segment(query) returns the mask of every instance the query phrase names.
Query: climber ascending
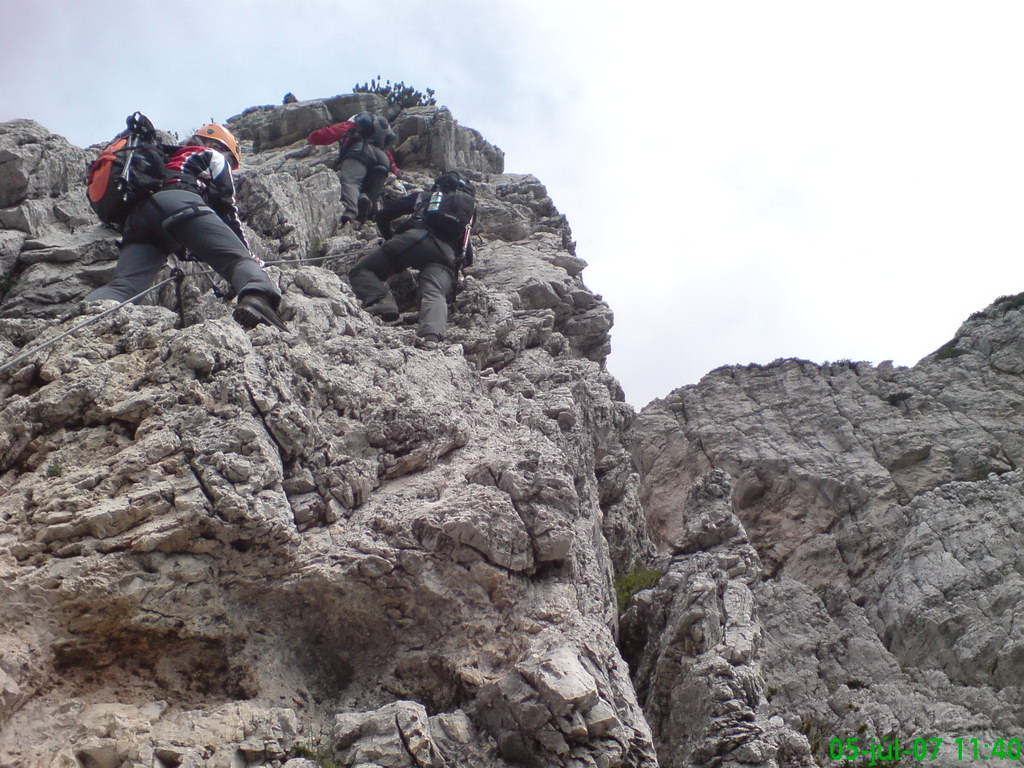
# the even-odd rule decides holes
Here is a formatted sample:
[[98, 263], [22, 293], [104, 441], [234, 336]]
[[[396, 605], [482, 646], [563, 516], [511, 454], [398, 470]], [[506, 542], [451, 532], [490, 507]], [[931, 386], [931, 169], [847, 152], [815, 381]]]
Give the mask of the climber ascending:
[[[214, 123], [202, 126], [181, 146], [159, 145], [151, 121], [139, 112], [128, 118], [128, 130], [121, 134], [134, 142], [112, 154], [127, 154], [128, 178], [114, 179], [110, 165], [103, 167], [103, 154], [90, 172], [88, 195], [102, 220], [118, 227], [124, 234], [114, 280], [85, 297], [87, 301], [106, 299], [124, 301], [144, 290], [164, 265], [168, 255], [183, 248], [212, 267], [229, 282], [239, 298], [233, 317], [247, 329], [263, 323], [287, 330], [276, 311], [281, 295], [247, 247], [236, 206], [231, 168], [238, 168], [241, 156], [237, 140], [225, 127]], [[115, 208], [120, 201], [131, 199], [130, 209], [108, 217], [101, 200], [105, 194]]]
[[[439, 341], [444, 338], [447, 322], [447, 301], [453, 290], [459, 269], [472, 264], [473, 255], [470, 236], [475, 210], [475, 191], [473, 186], [459, 171], [449, 171], [438, 177], [431, 190], [412, 194], [386, 204], [376, 217], [376, 223], [387, 242], [359, 260], [348, 273], [355, 295], [369, 312], [386, 320], [395, 320], [400, 316], [396, 301], [383, 281], [406, 268], [418, 269], [420, 307], [418, 335], [426, 341]], [[407, 215], [398, 234], [393, 235], [391, 224], [395, 218]]]
[[399, 172], [389, 148], [397, 138], [386, 118], [362, 112], [347, 121], [313, 131], [308, 136], [308, 141], [315, 145], [327, 145], [337, 141], [339, 145], [339, 179], [342, 187], [341, 200], [344, 209], [340, 219], [340, 227], [345, 227], [350, 221], [357, 220], [361, 225], [372, 212], [383, 190], [389, 171], [397, 176]]

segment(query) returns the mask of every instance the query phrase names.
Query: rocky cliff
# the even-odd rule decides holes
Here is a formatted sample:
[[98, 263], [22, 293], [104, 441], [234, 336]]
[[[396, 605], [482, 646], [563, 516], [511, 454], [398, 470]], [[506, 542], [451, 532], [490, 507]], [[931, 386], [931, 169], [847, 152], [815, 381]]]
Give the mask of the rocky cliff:
[[[722, 369], [635, 414], [605, 368], [612, 313], [585, 285], [568, 225], [535, 177], [504, 174], [501, 151], [436, 107], [393, 111], [372, 96], [349, 95], [248, 111], [229, 122], [247, 152], [237, 181], [249, 238], [282, 290], [288, 331], [241, 329], [197, 266], [139, 304], [102, 317], [79, 299], [112, 275], [117, 243], [85, 206], [81, 176], [91, 155], [28, 120], [0, 125], [0, 365], [94, 316], [97, 321], [0, 374], [0, 767], [75, 768], [562, 766], [807, 765], [829, 762], [829, 739], [1018, 738], [1024, 721], [1020, 470], [1021, 310], [1007, 301], [968, 321], [953, 344], [913, 369], [783, 362], [764, 367]], [[407, 320], [384, 326], [359, 308], [343, 276], [376, 239], [372, 226], [339, 235], [334, 149], [306, 145], [306, 132], [364, 109], [385, 112], [395, 122], [406, 186], [423, 187], [440, 169], [465, 168], [480, 191], [477, 260], [454, 303], [449, 339], [439, 347], [419, 344]], [[621, 622], [614, 589], [647, 572], [660, 581], [632, 596]], [[409, 277], [395, 287], [411, 310]]]
[[645, 409], [630, 431], [642, 478], [641, 496], [652, 537], [664, 554], [666, 575], [656, 588], [641, 595], [623, 621], [639, 693], [658, 742], [679, 748], [663, 765], [688, 765], [689, 756], [719, 747], [722, 724], [758, 755], [773, 738], [783, 751], [798, 743], [772, 736], [782, 721], [807, 737], [815, 759], [827, 762], [832, 738], [860, 738], [859, 750], [900, 740], [906, 753], [915, 739], [943, 738], [939, 749], [926, 748], [936, 765], [956, 765], [973, 758], [973, 737], [988, 756], [998, 740], [1020, 739], [1024, 718], [1024, 407], [1024, 318], [1020, 297], [1007, 297], [969, 319], [950, 343], [911, 369], [846, 362], [823, 366], [800, 360], [713, 371], [696, 386], [682, 388]]

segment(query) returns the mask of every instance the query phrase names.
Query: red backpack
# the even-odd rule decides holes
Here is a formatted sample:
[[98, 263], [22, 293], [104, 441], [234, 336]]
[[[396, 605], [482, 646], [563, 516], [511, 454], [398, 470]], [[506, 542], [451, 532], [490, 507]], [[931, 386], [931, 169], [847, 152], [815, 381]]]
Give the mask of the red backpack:
[[164, 166], [167, 156], [148, 118], [136, 112], [126, 120], [128, 128], [117, 135], [102, 151], [99, 157], [89, 168], [87, 178], [87, 196], [91, 207], [102, 222], [120, 231], [133, 207], [161, 187], [164, 179]]

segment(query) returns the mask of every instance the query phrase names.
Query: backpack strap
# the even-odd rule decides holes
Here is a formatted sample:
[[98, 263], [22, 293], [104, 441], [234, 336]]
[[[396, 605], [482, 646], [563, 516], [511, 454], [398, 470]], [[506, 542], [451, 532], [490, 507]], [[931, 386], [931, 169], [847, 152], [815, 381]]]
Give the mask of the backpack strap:
[[[469, 223], [466, 226], [459, 253], [460, 253], [460, 257], [466, 253], [467, 247], [469, 247], [473, 224], [475, 223], [475, 213], [470, 219]], [[470, 259], [469, 264], [473, 261]]]

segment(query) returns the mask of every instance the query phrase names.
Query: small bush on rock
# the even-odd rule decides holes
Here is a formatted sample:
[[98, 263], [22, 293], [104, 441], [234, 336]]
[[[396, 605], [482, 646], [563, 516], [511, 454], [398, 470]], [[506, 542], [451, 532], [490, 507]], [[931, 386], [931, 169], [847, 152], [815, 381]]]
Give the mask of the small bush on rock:
[[620, 614], [625, 612], [631, 599], [637, 592], [654, 586], [663, 574], [658, 570], [640, 569], [620, 576], [615, 581], [616, 595]]
[[361, 85], [357, 84], [353, 88], [353, 92], [378, 94], [385, 97], [389, 105], [395, 105], [402, 109], [417, 106], [435, 106], [434, 89], [427, 88], [425, 93], [406, 85], [403, 80], [393, 84], [388, 80], [382, 84], [379, 74], [375, 79]]

